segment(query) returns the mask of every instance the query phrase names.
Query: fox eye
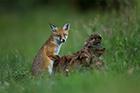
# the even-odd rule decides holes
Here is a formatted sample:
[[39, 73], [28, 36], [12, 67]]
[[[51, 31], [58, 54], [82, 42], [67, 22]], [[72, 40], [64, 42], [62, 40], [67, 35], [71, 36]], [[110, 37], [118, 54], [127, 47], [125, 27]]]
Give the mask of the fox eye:
[[56, 35], [57, 37], [61, 37], [61, 35]]
[[64, 34], [65, 38], [67, 35], [68, 34]]
[[57, 37], [61, 36], [57, 34], [56, 34]]

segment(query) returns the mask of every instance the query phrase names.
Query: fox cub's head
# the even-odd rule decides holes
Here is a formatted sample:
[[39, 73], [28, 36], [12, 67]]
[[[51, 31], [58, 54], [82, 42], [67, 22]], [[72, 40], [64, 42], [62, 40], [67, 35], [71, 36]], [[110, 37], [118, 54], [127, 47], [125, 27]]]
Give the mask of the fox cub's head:
[[55, 41], [56, 39], [57, 44], [60, 44], [65, 42], [68, 36], [68, 33], [70, 28], [70, 24], [63, 24], [65, 25], [61, 28], [56, 28], [58, 27], [53, 24], [50, 24], [50, 25], [52, 32], [52, 34]]

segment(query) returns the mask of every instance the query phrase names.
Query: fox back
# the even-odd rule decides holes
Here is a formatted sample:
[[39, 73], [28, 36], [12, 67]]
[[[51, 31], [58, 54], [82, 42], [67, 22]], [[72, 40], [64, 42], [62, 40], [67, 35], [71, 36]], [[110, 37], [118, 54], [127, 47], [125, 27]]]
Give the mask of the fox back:
[[50, 25], [52, 32], [51, 36], [49, 38], [43, 45], [38, 52], [33, 61], [32, 68], [32, 73], [33, 75], [37, 75], [44, 71], [45, 70], [46, 72], [46, 70], [50, 73], [48, 74], [52, 74], [53, 70], [52, 72], [53, 68], [53, 64], [54, 60], [50, 57], [55, 57], [55, 56], [57, 57], [59, 53], [61, 46], [65, 41], [66, 43], [67, 37], [68, 39], [68, 34], [70, 26], [70, 24], [66, 24], [61, 28], [57, 28], [54, 24], [50, 24]]

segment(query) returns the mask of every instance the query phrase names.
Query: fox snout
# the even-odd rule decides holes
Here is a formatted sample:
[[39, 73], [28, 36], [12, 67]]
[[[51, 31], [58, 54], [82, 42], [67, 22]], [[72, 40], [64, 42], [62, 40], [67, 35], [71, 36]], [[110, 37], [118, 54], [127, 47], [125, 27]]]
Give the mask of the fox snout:
[[66, 41], [68, 36], [64, 35], [66, 36], [61, 37], [60, 39], [61, 43], [67, 42]]
[[66, 40], [65, 39], [61, 39], [61, 41], [63, 44]]
[[60, 37], [58, 41], [58, 42], [63, 43], [65, 43], [67, 38], [66, 36], [66, 38], [62, 38]]

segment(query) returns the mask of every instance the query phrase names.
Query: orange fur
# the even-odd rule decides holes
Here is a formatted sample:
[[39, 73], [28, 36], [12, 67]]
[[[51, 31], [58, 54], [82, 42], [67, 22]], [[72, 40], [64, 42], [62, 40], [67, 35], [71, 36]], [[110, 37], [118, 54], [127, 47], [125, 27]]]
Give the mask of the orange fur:
[[[63, 43], [62, 41], [67, 38], [68, 33], [67, 29], [59, 28], [61, 29], [56, 28], [55, 31], [52, 32], [52, 35], [50, 37], [41, 48], [37, 54], [33, 61], [32, 68], [32, 73], [33, 75], [37, 75], [41, 73], [41, 72], [45, 70], [45, 71], [48, 70], [51, 75], [51, 70], [54, 70], [52, 69], [53, 67], [53, 59], [50, 58], [56, 56], [57, 56], [59, 52], [59, 50], [61, 46], [62, 42]], [[52, 29], [54, 30], [54, 28]]]

